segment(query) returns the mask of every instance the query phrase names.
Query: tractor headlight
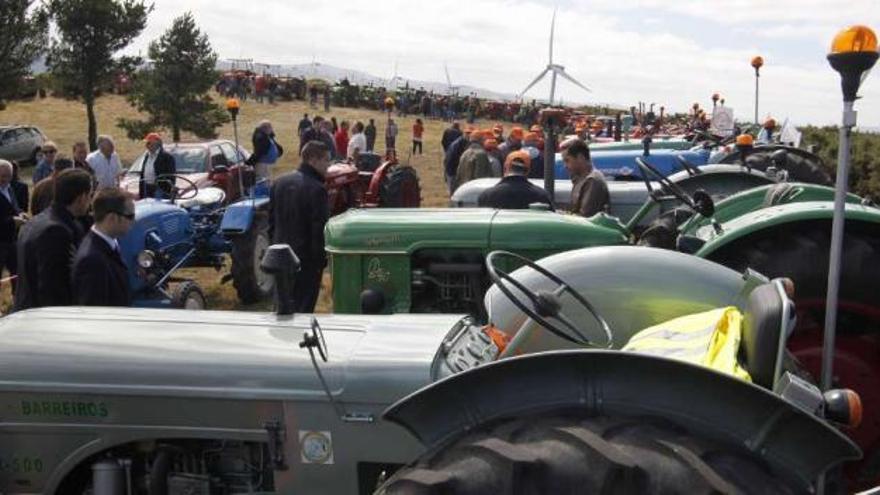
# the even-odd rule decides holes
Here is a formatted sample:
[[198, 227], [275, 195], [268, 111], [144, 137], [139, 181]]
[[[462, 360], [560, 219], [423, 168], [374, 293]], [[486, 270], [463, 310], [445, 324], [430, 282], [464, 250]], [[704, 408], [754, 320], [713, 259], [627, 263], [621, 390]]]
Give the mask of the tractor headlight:
[[139, 267], [146, 270], [152, 268], [155, 264], [155, 255], [152, 251], [148, 250], [142, 250], [137, 256], [137, 263]]

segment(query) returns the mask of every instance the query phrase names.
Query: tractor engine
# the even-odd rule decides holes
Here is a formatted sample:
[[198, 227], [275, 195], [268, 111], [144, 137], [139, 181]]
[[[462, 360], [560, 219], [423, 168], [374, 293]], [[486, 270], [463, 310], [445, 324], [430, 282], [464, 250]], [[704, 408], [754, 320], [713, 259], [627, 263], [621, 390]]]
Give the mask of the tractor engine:
[[486, 274], [481, 251], [460, 251], [436, 249], [429, 249], [414, 253], [411, 261], [412, 307], [415, 313], [467, 313], [476, 315], [483, 319], [482, 297], [489, 285], [488, 278]]
[[72, 485], [78, 481], [91, 486], [92, 495], [128, 493], [161, 493], [169, 495], [208, 495], [218, 493], [248, 493], [273, 491], [274, 487], [273, 471], [268, 450], [265, 444], [230, 441], [203, 441], [175, 440], [161, 443], [135, 444], [103, 455], [88, 466], [91, 470], [90, 478], [85, 476], [85, 471], [80, 472], [81, 477], [70, 477], [68, 486], [62, 486], [61, 490], [78, 488]]

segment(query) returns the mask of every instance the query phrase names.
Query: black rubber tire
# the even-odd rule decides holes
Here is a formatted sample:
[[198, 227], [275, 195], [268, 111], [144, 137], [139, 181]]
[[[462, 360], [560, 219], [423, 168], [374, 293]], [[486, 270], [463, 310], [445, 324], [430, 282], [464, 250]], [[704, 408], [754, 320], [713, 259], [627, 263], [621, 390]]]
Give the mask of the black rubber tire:
[[[178, 309], [197, 309], [202, 310], [207, 309], [207, 300], [200, 286], [195, 281], [184, 281], [174, 287], [171, 297], [171, 307]], [[193, 304], [197, 304], [199, 307], [192, 307]]]
[[686, 493], [690, 494], [717, 493], [783, 494], [803, 492], [806, 487], [792, 485], [788, 478], [771, 472], [759, 456], [733, 444], [722, 443], [699, 437], [667, 422], [645, 418], [623, 418], [544, 415], [537, 417], [500, 422], [465, 434], [438, 448], [430, 450], [414, 463], [399, 470], [378, 489], [377, 494], [568, 494], [617, 493], [650, 494]]
[[[786, 224], [740, 239], [710, 254], [707, 258], [738, 271], [750, 268], [770, 277], [788, 277], [795, 283], [795, 302], [820, 299], [824, 300], [826, 296], [830, 245], [831, 220], [816, 220]], [[841, 271], [840, 300], [871, 306], [880, 305], [880, 230], [875, 225], [864, 222], [847, 222], [844, 231], [843, 267]], [[842, 309], [838, 320], [843, 323], [846, 317]]]
[[[749, 155], [755, 165], [754, 168], [762, 171], [773, 164], [770, 157], [773, 152], [782, 149], [788, 151], [788, 160], [785, 168], [789, 173], [788, 182], [803, 182], [829, 186], [833, 186], [833, 180], [827, 171], [824, 163], [819, 157], [804, 150], [778, 145], [758, 147]], [[720, 163], [732, 164], [741, 162], [741, 154], [737, 150], [721, 158]]]
[[404, 208], [416, 208], [420, 206], [421, 199], [419, 178], [415, 170], [411, 167], [397, 165], [385, 177], [380, 186], [379, 199], [379, 207]]
[[269, 298], [272, 294], [274, 283], [272, 278], [260, 272], [259, 265], [266, 248], [271, 244], [268, 233], [268, 216], [266, 212], [257, 211], [250, 229], [243, 234], [236, 236], [232, 239], [231, 270], [233, 285], [240, 301], [245, 304], [252, 304]]
[[679, 226], [685, 222], [693, 216], [693, 211], [687, 208], [682, 207], [678, 207], [663, 213], [638, 235], [637, 245], [671, 250], [675, 250], [677, 246], [678, 233]]

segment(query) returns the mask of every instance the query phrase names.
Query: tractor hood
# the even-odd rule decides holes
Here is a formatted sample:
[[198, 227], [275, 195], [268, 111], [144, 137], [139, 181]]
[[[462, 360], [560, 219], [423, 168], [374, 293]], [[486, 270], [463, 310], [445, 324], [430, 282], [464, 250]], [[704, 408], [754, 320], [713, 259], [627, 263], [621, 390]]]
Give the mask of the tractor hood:
[[[327, 400], [312, 365], [308, 351], [298, 345], [313, 316], [304, 314], [285, 320], [273, 314], [233, 312], [68, 307], [23, 311], [0, 319], [0, 391], [203, 397], [240, 399]], [[325, 335], [329, 358], [326, 363], [317, 358], [331, 391], [341, 401], [388, 404], [430, 382], [430, 367], [443, 339], [461, 318], [454, 315], [394, 315], [390, 316], [316, 315]]]
[[327, 251], [333, 254], [344, 254], [372, 252], [386, 254], [409, 254], [420, 249], [441, 247], [468, 248], [487, 250], [500, 249], [557, 251], [592, 245], [624, 244], [627, 240], [624, 227], [614, 219], [599, 215], [590, 219], [545, 211], [523, 210], [497, 210], [482, 208], [443, 209], [370, 209], [352, 210], [329, 220], [325, 234]]

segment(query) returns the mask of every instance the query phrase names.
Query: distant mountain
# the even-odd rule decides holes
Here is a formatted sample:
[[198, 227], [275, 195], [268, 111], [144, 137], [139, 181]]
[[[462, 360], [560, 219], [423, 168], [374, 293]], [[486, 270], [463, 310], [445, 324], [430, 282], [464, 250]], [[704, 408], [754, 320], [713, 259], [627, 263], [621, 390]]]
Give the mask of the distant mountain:
[[[360, 85], [389, 86], [389, 78], [382, 78], [360, 71], [342, 68], [320, 63], [288, 65], [269, 64], [234, 60], [219, 60], [217, 66], [219, 70], [248, 69], [258, 73], [265, 73], [274, 75], [323, 79], [334, 82], [347, 78], [353, 84]], [[446, 83], [430, 81], [421, 81], [398, 76], [392, 85], [397, 88], [403, 88], [408, 84], [410, 88], [417, 89], [421, 88], [443, 94], [448, 92], [449, 88]], [[475, 93], [481, 98], [501, 100], [514, 100], [515, 95], [501, 93], [465, 85], [457, 86], [458, 93], [464, 95]]]

